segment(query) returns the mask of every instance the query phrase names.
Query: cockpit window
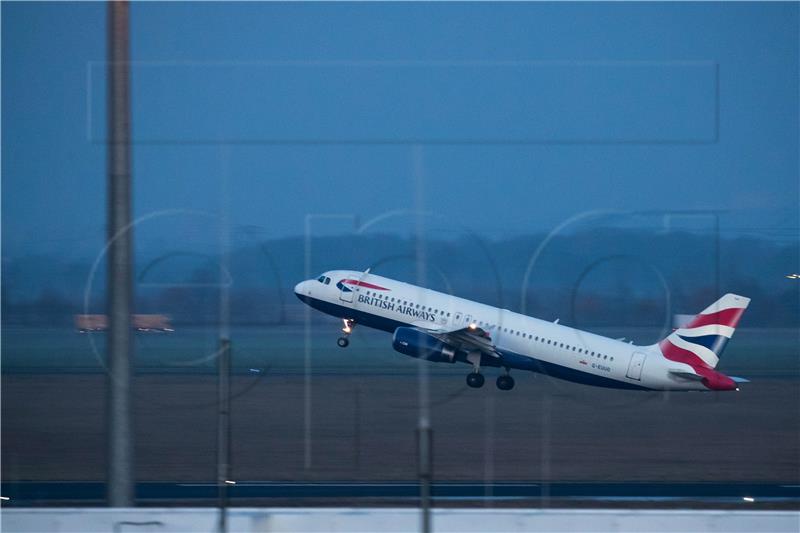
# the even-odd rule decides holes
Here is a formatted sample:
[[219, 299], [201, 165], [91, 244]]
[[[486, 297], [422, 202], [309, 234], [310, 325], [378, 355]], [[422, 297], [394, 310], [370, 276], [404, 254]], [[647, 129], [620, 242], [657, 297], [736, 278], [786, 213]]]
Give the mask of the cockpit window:
[[331, 278], [327, 277], [325, 277], [324, 283], [325, 285], [329, 285], [331, 280]]
[[324, 282], [325, 278], [325, 276], [321, 276], [316, 280], [322, 283]]

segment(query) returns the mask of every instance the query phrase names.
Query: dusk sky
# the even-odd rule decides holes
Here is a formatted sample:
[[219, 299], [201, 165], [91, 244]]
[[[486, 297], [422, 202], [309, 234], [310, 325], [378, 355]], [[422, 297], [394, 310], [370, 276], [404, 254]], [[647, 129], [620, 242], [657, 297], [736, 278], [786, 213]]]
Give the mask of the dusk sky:
[[[798, 3], [645, 3], [424, 4], [138, 3], [132, 5], [134, 211], [137, 217], [164, 210], [193, 210], [213, 216], [178, 215], [141, 227], [137, 243], [214, 239], [215, 216], [226, 211], [233, 227], [252, 226], [266, 239], [302, 235], [308, 215], [341, 214], [367, 220], [390, 211], [421, 206], [441, 217], [443, 237], [450, 222], [490, 238], [548, 231], [569, 218], [593, 210], [722, 210], [722, 230], [791, 239], [798, 229]], [[105, 3], [2, 3], [2, 218], [4, 255], [48, 252], [83, 254], [102, 247], [105, 224]], [[413, 230], [411, 220], [391, 219], [381, 230]]]

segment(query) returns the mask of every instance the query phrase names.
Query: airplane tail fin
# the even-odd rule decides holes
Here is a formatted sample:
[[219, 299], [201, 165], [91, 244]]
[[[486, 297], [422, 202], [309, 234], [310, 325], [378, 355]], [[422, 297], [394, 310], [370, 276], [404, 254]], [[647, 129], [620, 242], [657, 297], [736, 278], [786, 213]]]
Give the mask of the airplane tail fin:
[[685, 325], [675, 331], [659, 343], [659, 347], [666, 358], [677, 362], [686, 363], [694, 367], [715, 368], [719, 361], [719, 357], [734, 332], [736, 327], [744, 312], [750, 303], [750, 299], [746, 297], [728, 293], [709, 306]]

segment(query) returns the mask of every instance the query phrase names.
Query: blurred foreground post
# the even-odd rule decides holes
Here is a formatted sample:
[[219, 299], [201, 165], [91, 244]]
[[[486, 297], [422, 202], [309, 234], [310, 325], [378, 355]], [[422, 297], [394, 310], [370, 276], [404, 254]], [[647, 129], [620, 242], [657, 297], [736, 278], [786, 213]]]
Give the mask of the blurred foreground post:
[[219, 520], [219, 532], [223, 533], [227, 531], [228, 488], [231, 481], [229, 476], [230, 470], [230, 389], [231, 355], [231, 344], [229, 339], [221, 338], [218, 356], [218, 399], [217, 472]]
[[219, 274], [219, 349], [217, 359], [218, 365], [218, 405], [217, 468], [219, 522], [218, 527], [220, 533], [226, 533], [227, 527], [228, 485], [234, 483], [230, 478], [230, 460], [231, 428], [230, 417], [231, 389], [230, 384], [231, 376], [230, 305], [229, 277], [230, 267], [230, 220], [229, 216], [230, 198], [228, 187], [228, 164], [229, 151], [224, 146], [221, 151], [222, 173], [220, 197], [221, 201], [220, 253]]
[[132, 232], [130, 227], [131, 211], [129, 65], [129, 6], [127, 1], [110, 1], [108, 5], [108, 131], [107, 135], [108, 163], [108, 204], [107, 208], [108, 258], [107, 304], [109, 320], [107, 352], [108, 356], [108, 467], [107, 492], [108, 504], [113, 507], [131, 507], [134, 503], [133, 454], [134, 447], [131, 420], [131, 359], [132, 347], [131, 314], [133, 292], [132, 285]]
[[432, 471], [432, 455], [433, 451], [432, 428], [428, 425], [419, 425], [417, 432], [419, 467], [418, 477], [420, 481], [421, 521], [421, 533], [431, 533], [431, 489], [433, 472]]
[[[432, 528], [431, 519], [431, 489], [433, 474], [433, 447], [432, 442], [433, 430], [431, 425], [430, 406], [430, 383], [428, 361], [421, 357], [418, 360], [418, 383], [419, 387], [418, 398], [419, 409], [418, 413], [417, 436], [419, 468], [421, 519], [420, 527], [421, 533], [430, 533]], [[415, 145], [412, 149], [413, 175], [415, 186], [415, 238], [416, 280], [418, 286], [427, 286], [427, 261], [424, 220], [425, 188], [423, 166], [423, 154], [421, 146]]]

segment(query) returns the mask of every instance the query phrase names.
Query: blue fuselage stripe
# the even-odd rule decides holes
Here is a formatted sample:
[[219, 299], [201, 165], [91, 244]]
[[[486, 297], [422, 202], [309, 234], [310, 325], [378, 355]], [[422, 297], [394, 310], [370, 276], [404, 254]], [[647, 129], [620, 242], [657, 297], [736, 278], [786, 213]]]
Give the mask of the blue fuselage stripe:
[[724, 349], [729, 339], [722, 335], [708, 335], [693, 337], [689, 336], [679, 335], [680, 338], [687, 342], [698, 344], [707, 348], [719, 356]]

